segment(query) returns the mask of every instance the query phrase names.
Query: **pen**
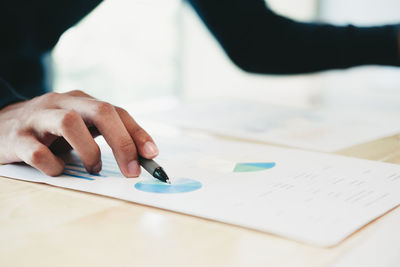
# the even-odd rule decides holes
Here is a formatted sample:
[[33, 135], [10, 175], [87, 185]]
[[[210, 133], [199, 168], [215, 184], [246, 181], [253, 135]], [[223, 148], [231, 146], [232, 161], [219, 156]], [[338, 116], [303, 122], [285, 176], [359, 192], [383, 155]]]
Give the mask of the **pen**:
[[166, 183], [171, 184], [169, 179], [166, 173], [162, 167], [152, 159], [146, 159], [140, 156], [138, 160], [140, 165], [149, 173], [154, 177], [159, 180]]

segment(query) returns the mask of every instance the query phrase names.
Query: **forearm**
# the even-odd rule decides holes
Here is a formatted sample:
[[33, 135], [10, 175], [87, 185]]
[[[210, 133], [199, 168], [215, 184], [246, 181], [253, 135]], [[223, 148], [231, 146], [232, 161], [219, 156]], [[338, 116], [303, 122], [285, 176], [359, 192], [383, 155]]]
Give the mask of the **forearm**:
[[[355, 27], [351, 25], [340, 27], [329, 25], [299, 23], [291, 22], [282, 27], [280, 32], [271, 33], [271, 41], [265, 40], [259, 43], [256, 36], [252, 36], [253, 44], [249, 45], [247, 49], [253, 54], [249, 61], [242, 60], [249, 71], [265, 73], [287, 74], [298, 73], [312, 72], [331, 69], [340, 69], [364, 65], [399, 65], [397, 30], [397, 26], [363, 27]], [[283, 36], [285, 32], [288, 36]]]
[[372, 64], [385, 65], [399, 65], [397, 31], [397, 26], [368, 27], [364, 28], [349, 26], [339, 26], [311, 23], [300, 23], [278, 15], [267, 8], [263, 0], [189, 0], [230, 57], [238, 66], [247, 71], [259, 73], [267, 73], [284, 74], [309, 72], [337, 68], [345, 68], [360, 65]]

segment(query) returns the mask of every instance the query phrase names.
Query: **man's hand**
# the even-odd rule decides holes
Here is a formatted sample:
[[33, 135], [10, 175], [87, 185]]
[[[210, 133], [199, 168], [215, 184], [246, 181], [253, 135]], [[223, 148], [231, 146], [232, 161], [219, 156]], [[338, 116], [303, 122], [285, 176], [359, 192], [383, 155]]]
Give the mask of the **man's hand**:
[[72, 91], [64, 94], [56, 93], [49, 93], [28, 101], [12, 104], [0, 110], [0, 163], [24, 162], [38, 169], [47, 175], [54, 176], [61, 174], [64, 168], [64, 162], [56, 156], [54, 148], [63, 144], [64, 150], [75, 149], [82, 161], [87, 171], [93, 173], [99, 173], [102, 167], [100, 150], [93, 137], [101, 133], [110, 146], [122, 172], [127, 177], [137, 177], [140, 173], [140, 167], [138, 163], [138, 153], [146, 158], [153, 158], [158, 155], [158, 150], [152, 139], [134, 120], [125, 110], [105, 102], [97, 100], [81, 91]]

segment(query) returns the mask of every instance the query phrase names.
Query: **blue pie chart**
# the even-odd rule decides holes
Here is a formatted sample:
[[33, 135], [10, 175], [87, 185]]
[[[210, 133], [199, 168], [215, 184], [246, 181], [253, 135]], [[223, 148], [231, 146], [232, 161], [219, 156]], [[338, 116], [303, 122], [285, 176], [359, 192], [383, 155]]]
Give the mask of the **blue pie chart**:
[[156, 179], [147, 179], [139, 182], [134, 185], [136, 189], [144, 192], [155, 193], [167, 194], [182, 193], [194, 191], [200, 189], [203, 185], [198, 181], [187, 178], [174, 179], [171, 185], [160, 181]]

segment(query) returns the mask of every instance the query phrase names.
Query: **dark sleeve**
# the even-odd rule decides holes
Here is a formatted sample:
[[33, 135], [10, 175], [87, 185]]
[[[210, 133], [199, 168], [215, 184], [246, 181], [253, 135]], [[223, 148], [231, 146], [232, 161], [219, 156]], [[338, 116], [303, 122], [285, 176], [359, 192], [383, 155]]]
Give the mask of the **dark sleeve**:
[[26, 99], [14, 91], [4, 80], [0, 78], [0, 109], [1, 109], [6, 106], [13, 103], [26, 100]]
[[217, 39], [233, 62], [239, 67], [248, 72], [279, 74], [290, 74], [310, 72], [330, 69], [345, 68], [361, 65], [393, 65], [398, 66], [400, 62], [397, 37], [399, 25], [389, 25], [374, 27], [337, 26], [315, 23], [302, 23], [277, 15], [266, 6], [264, 0], [188, 0]]

